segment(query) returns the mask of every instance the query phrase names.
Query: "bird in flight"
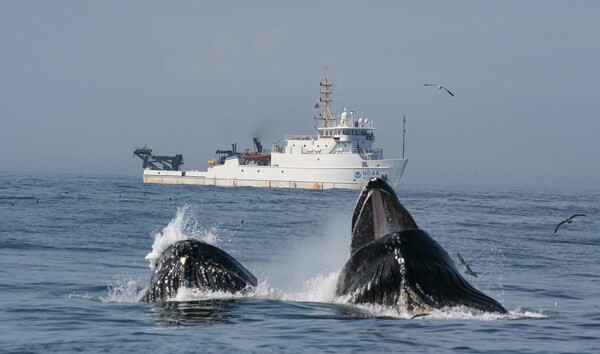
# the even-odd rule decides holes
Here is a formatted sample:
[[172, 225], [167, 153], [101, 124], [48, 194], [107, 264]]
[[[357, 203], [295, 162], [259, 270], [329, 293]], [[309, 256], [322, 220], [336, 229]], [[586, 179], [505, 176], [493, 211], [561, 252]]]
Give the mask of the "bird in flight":
[[482, 273], [473, 271], [470, 267], [466, 262], [463, 257], [458, 251], [457, 254], [457, 255], [460, 261], [466, 268], [466, 269], [465, 273], [472, 276], [477, 277], [480, 275], [482, 275]]
[[578, 216], [587, 216], [584, 214], [575, 214], [570, 217], [564, 220], [557, 224], [557, 225], [555, 229], [554, 234], [556, 234], [560, 226], [566, 223], [570, 224], [571, 223], [574, 221], [572, 219]]
[[446, 88], [440, 85], [436, 84], [426, 84], [428, 83], [424, 84], [424, 86], [427, 86], [438, 87], [438, 89], [443, 89], [449, 94], [454, 97], [456, 96]]

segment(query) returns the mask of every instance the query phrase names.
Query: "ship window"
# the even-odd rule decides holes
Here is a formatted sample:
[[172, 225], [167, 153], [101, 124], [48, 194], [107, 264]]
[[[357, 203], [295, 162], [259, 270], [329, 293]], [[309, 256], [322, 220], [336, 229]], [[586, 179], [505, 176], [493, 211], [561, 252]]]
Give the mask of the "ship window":
[[284, 173], [283, 169], [282, 171], [281, 169], [281, 173]]
[[244, 172], [243, 168], [241, 171], [242, 172]]

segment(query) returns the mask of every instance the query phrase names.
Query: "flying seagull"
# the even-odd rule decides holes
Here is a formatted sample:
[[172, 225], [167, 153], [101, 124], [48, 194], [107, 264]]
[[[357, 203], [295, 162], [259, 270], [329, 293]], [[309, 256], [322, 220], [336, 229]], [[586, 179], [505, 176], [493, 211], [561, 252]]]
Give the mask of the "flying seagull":
[[440, 85], [436, 84], [424, 84], [424, 86], [427, 86], [438, 87], [438, 89], [443, 89], [449, 94], [454, 97], [456, 96], [446, 88]]
[[460, 261], [466, 268], [466, 269], [465, 273], [472, 276], [477, 277], [483, 273], [473, 271], [470, 267], [466, 262], [462, 256], [458, 251], [457, 254], [457, 255]]
[[555, 229], [554, 234], [556, 234], [559, 228], [562, 224], [567, 223], [569, 224], [572, 223], [572, 219], [575, 217], [580, 216], [587, 216], [584, 214], [575, 214], [570, 217], [564, 220], [557, 224], [556, 228]]

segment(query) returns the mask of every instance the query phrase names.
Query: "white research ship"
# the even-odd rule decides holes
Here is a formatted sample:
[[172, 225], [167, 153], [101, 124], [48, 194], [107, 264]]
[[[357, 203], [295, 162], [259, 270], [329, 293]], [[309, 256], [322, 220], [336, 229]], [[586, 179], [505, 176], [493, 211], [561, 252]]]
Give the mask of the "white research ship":
[[[379, 177], [387, 181], [396, 190], [408, 160], [404, 158], [385, 159], [382, 150], [373, 146], [375, 139], [373, 120], [366, 118], [355, 118], [353, 112], [345, 110], [338, 116], [333, 115], [330, 109], [332, 83], [326, 78], [320, 82], [320, 98], [315, 108], [323, 108], [322, 113], [315, 117], [317, 134], [313, 136], [305, 135], [285, 136], [285, 146], [274, 144], [271, 151], [264, 151], [258, 139], [254, 139], [255, 151], [246, 150], [240, 154], [236, 150], [236, 144], [232, 144], [232, 150], [217, 150], [215, 159], [208, 160], [208, 171], [182, 171], [178, 169], [183, 163], [182, 154], [173, 157], [152, 155], [152, 150], [145, 147], [136, 149], [134, 153], [144, 160], [143, 183], [208, 185], [215, 186], [241, 186], [283, 188], [324, 189], [339, 188], [361, 190], [370, 178]], [[158, 163], [162, 164], [162, 168], [157, 167]]]

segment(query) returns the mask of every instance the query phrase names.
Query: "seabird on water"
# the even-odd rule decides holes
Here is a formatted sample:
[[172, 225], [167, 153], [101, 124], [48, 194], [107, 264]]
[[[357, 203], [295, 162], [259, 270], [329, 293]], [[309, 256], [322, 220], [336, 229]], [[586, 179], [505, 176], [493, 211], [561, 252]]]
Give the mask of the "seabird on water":
[[466, 268], [466, 269], [465, 273], [472, 276], [477, 277], [483, 273], [473, 271], [470, 267], [466, 262], [462, 256], [458, 251], [457, 254], [457, 255], [460, 261]]
[[438, 89], [443, 89], [449, 94], [454, 97], [456, 96], [446, 88], [440, 85], [436, 84], [424, 84], [424, 86], [427, 86], [438, 87]]
[[587, 216], [584, 214], [575, 214], [570, 217], [564, 220], [557, 224], [556, 228], [555, 229], [554, 234], [556, 234], [559, 228], [562, 224], [567, 223], [569, 224], [572, 223], [572, 219], [575, 217], [580, 216]]

